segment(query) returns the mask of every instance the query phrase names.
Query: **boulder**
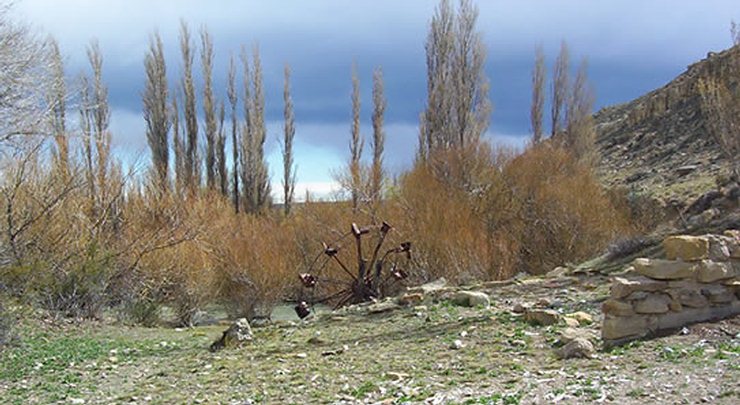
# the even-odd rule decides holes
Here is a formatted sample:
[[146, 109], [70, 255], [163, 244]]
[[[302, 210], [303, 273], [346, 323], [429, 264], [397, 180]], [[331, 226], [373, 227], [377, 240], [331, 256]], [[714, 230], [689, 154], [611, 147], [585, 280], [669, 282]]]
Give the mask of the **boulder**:
[[733, 278], [735, 275], [734, 269], [731, 263], [721, 262], [715, 262], [708, 260], [702, 260], [700, 264], [697, 266], [696, 275], [697, 280], [703, 283], [713, 283], [717, 281]]
[[459, 291], [452, 296], [451, 299], [452, 302], [457, 305], [467, 307], [475, 307], [479, 306], [488, 307], [490, 306], [490, 299], [488, 295], [482, 292], [474, 291]]
[[593, 323], [593, 319], [591, 315], [582, 311], [579, 311], [565, 315], [566, 319], [567, 318], [575, 319], [579, 324], [583, 325], [587, 325]]
[[659, 291], [665, 289], [668, 285], [664, 282], [655, 280], [641, 276], [636, 276], [629, 279], [618, 277], [614, 277], [611, 287], [611, 298], [618, 299], [626, 297], [634, 292], [640, 291], [649, 292]]
[[445, 289], [447, 282], [445, 278], [440, 278], [436, 280], [425, 284], [413, 287], [406, 288], [408, 293], [420, 293], [424, 295], [427, 295], [431, 293], [435, 293]]
[[553, 325], [559, 323], [561, 317], [559, 313], [555, 310], [543, 309], [532, 309], [525, 312], [524, 317], [525, 321], [531, 324], [538, 325], [546, 326]]
[[512, 308], [512, 312], [519, 314], [522, 314], [526, 312], [531, 306], [528, 304], [516, 303]]
[[662, 294], [651, 294], [643, 300], [638, 301], [634, 303], [634, 309], [637, 314], [657, 314], [664, 313], [669, 311], [669, 304], [671, 303], [671, 299], [668, 295]]
[[392, 311], [400, 308], [400, 306], [393, 301], [387, 300], [388, 301], [383, 301], [371, 304], [372, 305], [367, 306], [367, 312], [370, 314], [378, 314]]
[[424, 295], [421, 293], [406, 293], [397, 298], [397, 304], [404, 306], [412, 306], [418, 305], [424, 301]]
[[224, 331], [220, 339], [216, 340], [210, 347], [211, 351], [215, 352], [225, 348], [227, 349], [241, 346], [246, 343], [252, 341], [253, 337], [251, 328], [246, 318], [240, 318], [233, 322], [226, 331]]
[[624, 301], [613, 299], [607, 299], [602, 305], [602, 311], [607, 314], [618, 316], [630, 316], [635, 314], [633, 307], [630, 303]]
[[578, 329], [571, 327], [567, 327], [558, 332], [558, 343], [561, 345], [565, 345], [578, 338], [583, 338], [589, 340], [595, 339], [596, 337], [591, 330], [583, 329]]
[[694, 264], [689, 262], [655, 259], [637, 258], [633, 263], [636, 272], [647, 277], [659, 280], [671, 280], [689, 278], [693, 276], [694, 272]]
[[573, 318], [565, 317], [563, 319], [567, 327], [576, 328], [574, 327], [579, 327], [580, 325], [579, 321]]
[[589, 358], [593, 357], [595, 350], [593, 344], [589, 340], [582, 337], [578, 337], [555, 351], [555, 355], [561, 360], [573, 358]]
[[696, 261], [708, 258], [709, 252], [709, 241], [706, 237], [681, 235], [682, 236], [672, 236], [664, 239], [663, 244], [667, 259], [671, 260]]

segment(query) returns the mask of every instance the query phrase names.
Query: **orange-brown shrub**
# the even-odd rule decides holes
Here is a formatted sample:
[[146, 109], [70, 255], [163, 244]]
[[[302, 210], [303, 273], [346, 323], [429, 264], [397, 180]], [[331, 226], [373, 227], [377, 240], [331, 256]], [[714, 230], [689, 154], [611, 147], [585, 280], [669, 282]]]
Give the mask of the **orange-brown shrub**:
[[628, 217], [613, 205], [588, 167], [579, 164], [564, 150], [547, 146], [530, 148], [514, 159], [490, 153], [488, 148], [481, 146], [465, 151], [444, 151], [430, 162], [420, 163], [402, 178], [398, 201], [389, 204], [399, 204], [406, 214], [403, 230], [413, 232], [419, 264], [428, 277], [444, 276], [456, 282], [509, 277], [521, 271], [538, 274], [563, 264], [584, 259], [602, 250], [617, 233], [630, 231]]

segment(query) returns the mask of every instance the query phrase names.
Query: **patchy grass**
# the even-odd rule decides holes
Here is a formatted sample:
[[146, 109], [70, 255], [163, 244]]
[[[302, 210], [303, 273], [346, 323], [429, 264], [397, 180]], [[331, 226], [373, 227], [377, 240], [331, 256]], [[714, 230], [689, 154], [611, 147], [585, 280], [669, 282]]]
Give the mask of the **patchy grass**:
[[[190, 329], [144, 328], [105, 324], [85, 324], [50, 327], [40, 321], [21, 322], [17, 328], [21, 342], [0, 352], [0, 403], [21, 404], [69, 403], [77, 399], [92, 403], [148, 402], [157, 403], [353, 403], [364, 402], [411, 403], [506, 404], [554, 402], [585, 403], [606, 399], [620, 403], [638, 403], [645, 400], [671, 402], [711, 397], [720, 402], [732, 403], [740, 389], [740, 341], [728, 338], [712, 342], [692, 334], [630, 344], [597, 354], [596, 358], [559, 361], [551, 353], [559, 327], [531, 326], [509, 311], [513, 301], [533, 303], [545, 293], [555, 294], [551, 287], [535, 288], [530, 285], [524, 290], [514, 287], [493, 292], [494, 304], [491, 308], [460, 308], [445, 303], [427, 304], [428, 311], [405, 309], [388, 314], [323, 316], [318, 320], [254, 328], [254, 342], [242, 348], [212, 354], [206, 349], [226, 326], [209, 326]], [[557, 292], [566, 311], [592, 301], [594, 291], [573, 289]], [[675, 385], [689, 377], [691, 384], [679, 389]], [[598, 332], [598, 322], [582, 328]], [[456, 350], [451, 343], [460, 339], [464, 345]], [[727, 327], [739, 329], [740, 321]], [[596, 308], [584, 308], [597, 314]]]

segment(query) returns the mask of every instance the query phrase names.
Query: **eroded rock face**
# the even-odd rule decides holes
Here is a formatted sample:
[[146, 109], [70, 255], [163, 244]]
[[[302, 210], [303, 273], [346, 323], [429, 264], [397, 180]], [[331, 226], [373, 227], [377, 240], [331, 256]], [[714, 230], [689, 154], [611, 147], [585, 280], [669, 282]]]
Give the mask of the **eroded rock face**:
[[248, 342], [251, 342], [253, 338], [252, 331], [249, 323], [246, 318], [240, 318], [233, 322], [223, 334], [221, 338], [217, 340], [210, 346], [210, 350], [214, 352], [226, 348], [226, 349], [239, 347]]

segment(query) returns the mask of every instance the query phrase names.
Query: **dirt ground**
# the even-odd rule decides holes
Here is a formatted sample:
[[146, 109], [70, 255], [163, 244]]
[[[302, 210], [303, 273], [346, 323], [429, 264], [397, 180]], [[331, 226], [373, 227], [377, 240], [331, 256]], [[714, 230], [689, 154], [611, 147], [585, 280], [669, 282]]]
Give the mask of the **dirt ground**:
[[[359, 310], [323, 315], [305, 322], [281, 322], [254, 329], [254, 341], [241, 348], [212, 353], [206, 349], [222, 332], [223, 324], [186, 329], [129, 327], [113, 323], [49, 322], [37, 314], [26, 316], [17, 328], [20, 342], [0, 352], [0, 402], [13, 404], [170, 403], [280, 404], [335, 403], [519, 404], [586, 403], [736, 404], [740, 402], [740, 317], [709, 324], [696, 324], [668, 336], [604, 351], [599, 340], [600, 304], [608, 292], [604, 278], [568, 278], [554, 279], [532, 279], [513, 285], [484, 289], [492, 299], [491, 307], [464, 308], [442, 301], [370, 315]], [[597, 351], [592, 358], [560, 360], [553, 355], [563, 325], [532, 326], [511, 311], [515, 304], [535, 304], [539, 301], [563, 313], [583, 311], [593, 316], [594, 322], [578, 329], [592, 335]]]

